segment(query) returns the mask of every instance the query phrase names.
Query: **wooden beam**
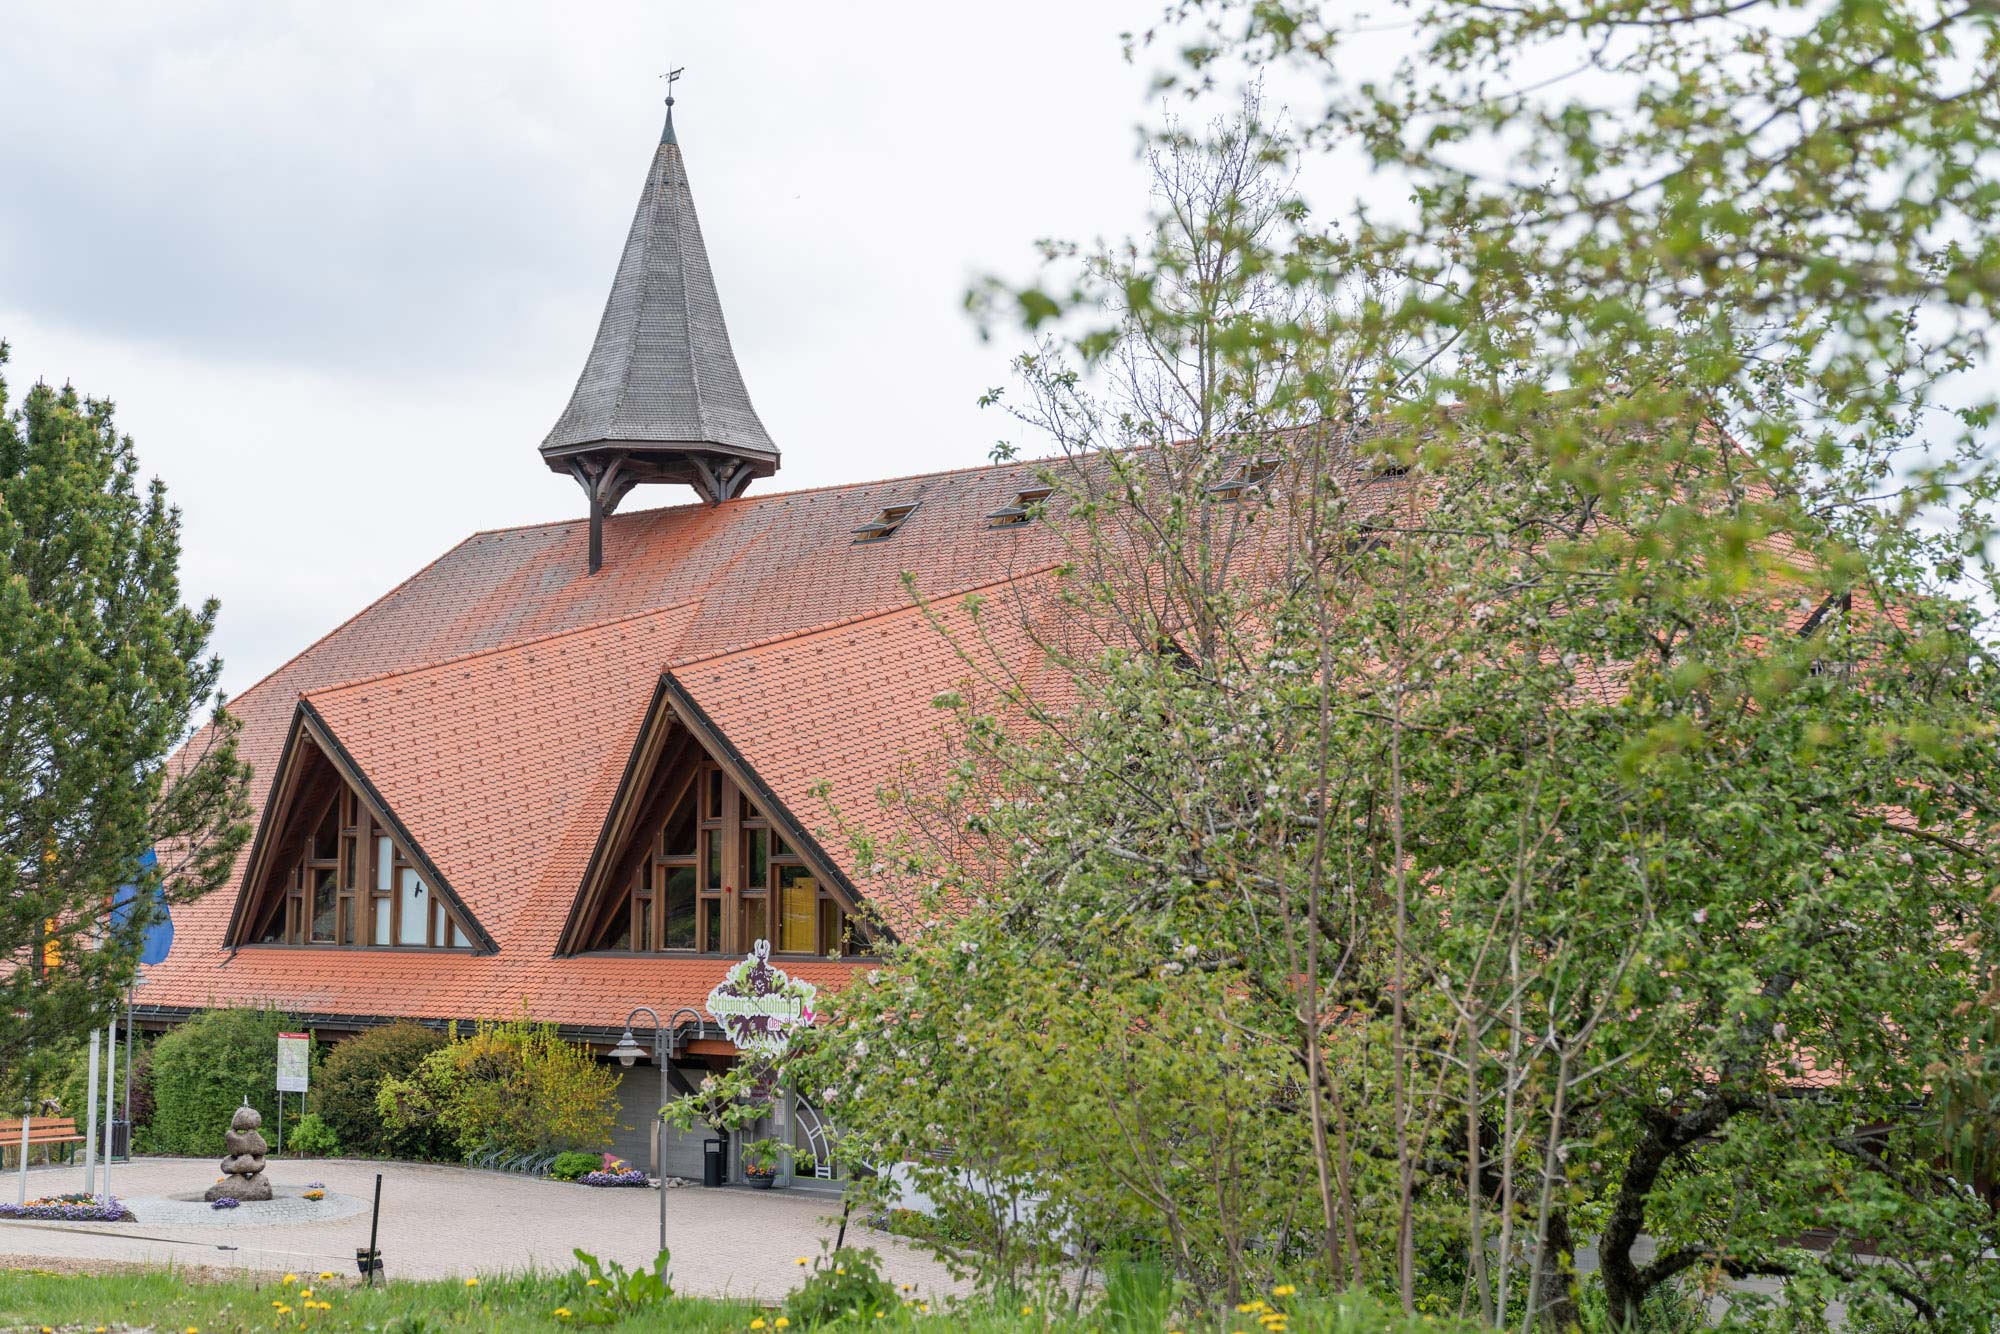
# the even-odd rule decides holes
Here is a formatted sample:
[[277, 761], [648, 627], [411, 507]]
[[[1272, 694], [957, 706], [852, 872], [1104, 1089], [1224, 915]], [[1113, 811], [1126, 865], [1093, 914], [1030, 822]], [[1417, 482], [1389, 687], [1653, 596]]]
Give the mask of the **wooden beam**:
[[[620, 895], [651, 846], [650, 837], [642, 842], [638, 836], [663, 823], [686, 795], [695, 775], [689, 754], [697, 750], [685, 730], [675, 729], [675, 745], [659, 753], [641, 790], [650, 794], [642, 804], [627, 805], [637, 813], [621, 818], [613, 846], [623, 849], [609, 864], [609, 870], [588, 887], [589, 898], [583, 917], [587, 928], [576, 938], [575, 949], [586, 950], [601, 934], [612, 911], [624, 909]], [[683, 767], [678, 783], [661, 784], [661, 776], [672, 773], [677, 765]], [[654, 915], [656, 923], [660, 921], [664, 905], [655, 903]], [[634, 949], [645, 948], [635, 942]]]

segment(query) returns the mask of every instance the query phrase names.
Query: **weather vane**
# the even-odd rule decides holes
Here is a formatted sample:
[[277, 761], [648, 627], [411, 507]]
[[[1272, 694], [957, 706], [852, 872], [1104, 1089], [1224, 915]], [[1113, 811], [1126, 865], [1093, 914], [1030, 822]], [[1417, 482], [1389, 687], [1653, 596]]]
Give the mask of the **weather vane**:
[[673, 84], [684, 74], [685, 66], [673, 69], [659, 76], [667, 81], [668, 85], [667, 96], [667, 102], [669, 106], [673, 105]]

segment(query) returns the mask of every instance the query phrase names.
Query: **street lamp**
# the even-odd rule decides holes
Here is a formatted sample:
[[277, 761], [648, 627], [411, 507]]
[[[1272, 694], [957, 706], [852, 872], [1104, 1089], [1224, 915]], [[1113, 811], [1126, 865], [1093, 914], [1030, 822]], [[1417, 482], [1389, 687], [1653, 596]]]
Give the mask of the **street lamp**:
[[[609, 1053], [627, 1070], [647, 1054], [636, 1042], [632, 1028], [633, 1019], [642, 1013], [651, 1018], [653, 1031], [652, 1057], [659, 1071], [659, 1107], [663, 1108], [667, 1098], [671, 1044], [671, 1028], [662, 1025], [658, 1013], [649, 1006], [638, 1006], [628, 1013], [622, 1037]], [[659, 1250], [666, 1250], [666, 1200], [664, 1135], [660, 1134], [655, 1142], [659, 1145], [657, 1166], [659, 1174]], [[682, 1007], [674, 1011], [668, 1024], [677, 1023], [683, 1014], [693, 1017], [698, 1027], [702, 1022], [700, 1012], [688, 1007]], [[660, 1114], [656, 1109], [655, 1122]]]

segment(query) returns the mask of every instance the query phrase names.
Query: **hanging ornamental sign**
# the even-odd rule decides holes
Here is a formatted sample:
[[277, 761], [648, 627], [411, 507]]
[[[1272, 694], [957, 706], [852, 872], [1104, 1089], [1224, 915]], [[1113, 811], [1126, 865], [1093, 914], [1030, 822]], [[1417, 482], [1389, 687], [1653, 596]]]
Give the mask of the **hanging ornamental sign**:
[[793, 978], [769, 962], [770, 945], [767, 940], [757, 940], [750, 955], [730, 969], [723, 981], [709, 993], [706, 1004], [709, 1014], [716, 1019], [731, 1042], [741, 1050], [775, 1058], [783, 1053], [794, 1030], [814, 1023], [816, 988], [813, 984]]

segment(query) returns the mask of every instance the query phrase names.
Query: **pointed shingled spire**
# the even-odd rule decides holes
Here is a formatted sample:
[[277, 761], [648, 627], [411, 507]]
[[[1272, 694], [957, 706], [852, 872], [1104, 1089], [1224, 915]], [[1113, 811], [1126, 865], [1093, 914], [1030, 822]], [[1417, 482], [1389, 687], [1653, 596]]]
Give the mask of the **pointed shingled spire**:
[[690, 484], [712, 505], [740, 494], [753, 479], [774, 474], [780, 456], [751, 403], [732, 349], [673, 126], [670, 90], [667, 115], [591, 352], [567, 406], [539, 449], [551, 468], [575, 476], [591, 498], [593, 572], [601, 562], [600, 521], [635, 484], [658, 482]]

